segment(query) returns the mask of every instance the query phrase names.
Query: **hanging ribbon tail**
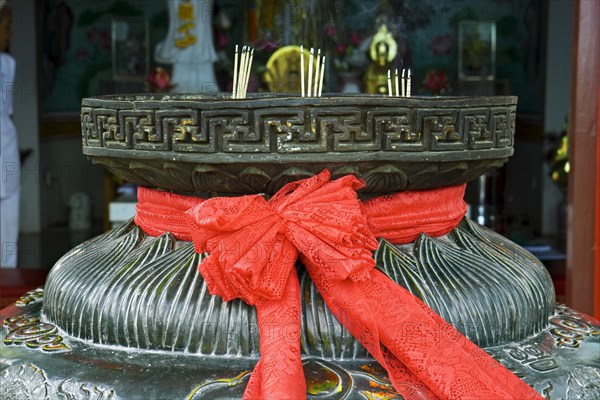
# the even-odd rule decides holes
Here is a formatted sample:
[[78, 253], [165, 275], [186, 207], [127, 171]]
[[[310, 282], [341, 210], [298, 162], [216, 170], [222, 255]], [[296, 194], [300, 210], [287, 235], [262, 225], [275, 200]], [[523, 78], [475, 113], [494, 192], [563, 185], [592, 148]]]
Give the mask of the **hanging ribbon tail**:
[[[319, 272], [320, 268], [317, 263], [307, 257], [302, 257], [302, 261], [315, 285], [328, 307], [342, 325], [360, 342], [388, 373], [391, 381], [396, 390], [407, 399], [415, 400], [439, 398], [429, 388], [420, 381], [419, 377], [410, 373], [404, 364], [394, 357], [387, 356], [388, 351], [381, 345], [379, 321], [385, 321], [386, 316], [381, 305], [369, 298], [370, 290], [367, 286], [371, 280], [355, 281], [348, 279], [343, 280], [326, 278]], [[403, 315], [406, 311], [400, 305], [389, 311]], [[390, 329], [400, 329], [403, 327], [394, 327], [390, 325]], [[390, 296], [393, 294], [382, 293], [383, 296]], [[371, 276], [375, 275], [377, 271], [371, 271]]]
[[261, 357], [252, 374], [244, 395], [244, 399], [297, 399], [306, 397], [306, 380], [297, 378], [304, 376], [300, 352], [300, 291], [297, 273], [294, 267], [298, 255], [297, 248], [283, 235], [284, 226], [269, 204], [260, 196], [246, 196], [238, 198], [212, 198], [186, 212], [189, 222], [189, 227], [196, 251], [209, 253], [199, 265], [199, 270], [206, 282], [210, 293], [222, 297], [224, 301], [240, 298], [248, 304], [256, 306], [260, 338]]
[[[426, 385], [438, 396], [445, 399], [481, 399], [490, 398], [523, 400], [544, 399], [541, 395], [475, 344], [469, 340], [419, 299], [402, 287], [396, 284], [380, 271], [376, 271], [372, 276], [372, 281], [367, 283], [366, 288], [373, 294], [369, 297], [370, 301], [380, 305], [383, 315], [377, 320], [382, 345], [386, 347], [392, 355], [403, 363], [409, 371]], [[397, 313], [398, 307], [403, 307], [401, 313]]]
[[[330, 182], [330, 172], [326, 170], [314, 177], [286, 185], [268, 203], [260, 196], [245, 196], [237, 198], [214, 198], [202, 202], [169, 196], [155, 206], [139, 207], [136, 221], [156, 235], [170, 227], [162, 219], [162, 214], [173, 220], [182, 239], [192, 238], [197, 253], [209, 253], [198, 266], [211, 294], [220, 296], [226, 301], [237, 298], [256, 306], [260, 333], [261, 356], [245, 392], [244, 399], [305, 399], [306, 390], [300, 353], [300, 289], [294, 265], [299, 252], [313, 282], [334, 315], [388, 372], [391, 381], [398, 392], [408, 399], [543, 399], [539, 394], [465, 337], [417, 298], [376, 269], [372, 253], [378, 246], [373, 231], [396, 242], [412, 239], [423, 231], [414, 227], [414, 218], [425, 227], [424, 233], [445, 234], [459, 223], [465, 208], [461, 194], [465, 187], [440, 189], [435, 196], [423, 193], [399, 194], [361, 206], [356, 193], [364, 184], [351, 175]], [[447, 211], [431, 203], [439, 200], [439, 194], [455, 199]], [[418, 220], [420, 206], [437, 210]], [[394, 218], [399, 208], [413, 210], [404, 218]], [[182, 215], [186, 206], [192, 207]]]
[[244, 400], [261, 400], [265, 399], [280, 400], [291, 400], [302, 399], [306, 397], [306, 383], [304, 376], [300, 351], [301, 313], [301, 307], [300, 288], [296, 270], [294, 269], [290, 272], [282, 300], [267, 300], [261, 301], [256, 305], [260, 337], [260, 359], [253, 371], [243, 397]]
[[[412, 294], [376, 269], [371, 274], [371, 279], [362, 281], [314, 281], [325, 301], [336, 317], [388, 372], [390, 379], [396, 390], [406, 398], [415, 399], [538, 399], [544, 399], [537, 392], [469, 340]], [[312, 278], [315, 265], [306, 258], [305, 263]]]

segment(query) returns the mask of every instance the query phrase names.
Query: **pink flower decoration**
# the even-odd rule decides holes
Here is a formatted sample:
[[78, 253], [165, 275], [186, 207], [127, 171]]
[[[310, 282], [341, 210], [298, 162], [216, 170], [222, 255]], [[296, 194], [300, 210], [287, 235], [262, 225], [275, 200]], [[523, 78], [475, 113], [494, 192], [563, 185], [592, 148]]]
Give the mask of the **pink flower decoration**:
[[447, 84], [447, 79], [446, 74], [444, 70], [439, 70], [431, 69], [427, 71], [426, 76], [424, 80], [423, 85], [433, 93], [439, 93], [446, 88]]
[[263, 40], [258, 43], [257, 42], [256, 48], [257, 50], [264, 51], [274, 51], [278, 49], [279, 45], [275, 42]]
[[335, 37], [336, 32], [335, 28], [333, 24], [328, 24], [325, 28], [325, 34], [326, 36], [332, 38], [334, 35]]
[[152, 87], [160, 90], [164, 90], [169, 88], [171, 84], [171, 78], [169, 73], [164, 69], [160, 67], [156, 67], [150, 74], [147, 80]]
[[106, 49], [110, 48], [110, 35], [108, 31], [100, 30], [96, 28], [93, 28], [87, 32], [87, 35], [89, 42], [96, 46]]
[[226, 47], [229, 43], [229, 37], [226, 35], [222, 33], [217, 31], [216, 33], [215, 31], [216, 40], [216, 44], [218, 48], [222, 48]]
[[335, 47], [336, 51], [339, 55], [343, 55], [345, 53], [346, 49], [346, 45], [342, 43], [337, 43]]
[[77, 49], [75, 53], [75, 59], [78, 61], [84, 61], [88, 59], [89, 58], [89, 54], [86, 50], [82, 49]]
[[443, 35], [438, 35], [434, 37], [430, 45], [431, 50], [434, 55], [441, 55], [450, 54], [452, 50], [452, 46], [453, 42], [451, 34], [445, 34]]
[[356, 46], [358, 46], [359, 45], [361, 41], [361, 37], [360, 36], [357, 32], [353, 32], [349, 35], [349, 39], [350, 43]]

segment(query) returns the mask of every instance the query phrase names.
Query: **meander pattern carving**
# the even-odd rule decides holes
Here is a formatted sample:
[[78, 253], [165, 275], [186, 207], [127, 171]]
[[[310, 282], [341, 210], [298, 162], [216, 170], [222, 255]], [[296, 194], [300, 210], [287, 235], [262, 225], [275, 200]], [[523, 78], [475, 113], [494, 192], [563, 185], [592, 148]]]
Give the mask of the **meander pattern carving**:
[[409, 108], [390, 107], [368, 110], [360, 108], [340, 107], [333, 109], [314, 107], [261, 108], [244, 110], [234, 109], [204, 110], [188, 108], [176, 109], [111, 109], [96, 107], [82, 107], [81, 119], [84, 146], [117, 149], [188, 152], [259, 153], [276, 152], [281, 154], [363, 151], [400, 152], [405, 151], [456, 151], [500, 148], [512, 146], [515, 126], [515, 107], [488, 107], [463, 110], [453, 109], [420, 109], [416, 111]]
[[419, 190], [468, 182], [489, 170], [501, 166], [513, 152], [512, 146], [515, 127], [516, 97], [499, 97], [478, 99], [462, 98], [458, 107], [453, 100], [399, 99], [366, 96], [322, 98], [318, 101], [296, 98], [267, 97], [253, 98], [238, 102], [218, 96], [209, 98], [198, 95], [175, 95], [167, 97], [139, 96], [109, 96], [83, 100], [81, 118], [84, 153], [125, 180], [148, 186], [188, 193], [225, 193], [229, 194], [274, 193], [285, 183], [311, 176], [327, 168], [336, 176], [352, 174], [366, 182], [363, 193], [387, 193], [405, 190]]

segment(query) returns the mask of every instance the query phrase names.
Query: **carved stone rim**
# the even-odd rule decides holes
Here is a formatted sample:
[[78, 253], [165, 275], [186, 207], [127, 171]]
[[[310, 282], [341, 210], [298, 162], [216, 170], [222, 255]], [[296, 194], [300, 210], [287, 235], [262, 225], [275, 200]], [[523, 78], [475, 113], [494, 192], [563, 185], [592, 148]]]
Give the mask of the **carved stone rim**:
[[478, 96], [474, 97], [462, 96], [433, 96], [393, 97], [378, 95], [358, 94], [329, 94], [319, 98], [270, 93], [251, 94], [245, 99], [231, 99], [229, 93], [207, 93], [193, 94], [142, 94], [120, 95], [107, 95], [82, 99], [82, 106], [89, 107], [109, 106], [118, 109], [120, 105], [144, 109], [161, 108], [177, 108], [183, 106], [201, 106], [206, 109], [217, 108], [247, 108], [271, 106], [354, 106], [367, 105], [372, 107], [380, 105], [385, 106], [392, 106], [432, 108], [449, 108], [503, 106], [515, 106], [517, 102], [517, 96]]
[[271, 193], [288, 181], [304, 178], [328, 168], [336, 174], [352, 174], [367, 181], [366, 193], [384, 193], [410, 189], [421, 189], [465, 183], [489, 169], [503, 164], [513, 153], [517, 98], [513, 96], [475, 97], [418, 97], [404, 98], [375, 95], [341, 95], [316, 98], [271, 94], [257, 94], [245, 99], [230, 99], [227, 93], [210, 94], [163, 94], [111, 95], [84, 99], [81, 111], [83, 153], [102, 163], [127, 180], [182, 192]]
[[[202, 158], [198, 159], [199, 153], [190, 153], [160, 152], [129, 149], [112, 149], [88, 147], [83, 147], [83, 154], [90, 156], [107, 157], [142, 160], [159, 160], [176, 162], [222, 164], [262, 164], [269, 163], [275, 165], [281, 164], [285, 165], [290, 164], [290, 160], [297, 162], [315, 163], [315, 157], [318, 153], [292, 154], [294, 155], [263, 153], [243, 153], [243, 160], [240, 160], [240, 153], [212, 153], [201, 154]], [[513, 155], [514, 151], [512, 147], [497, 149], [481, 149], [476, 153], [460, 152], [380, 153], [376, 152], [350, 153], [337, 153], [329, 152], [324, 154], [321, 158], [329, 167], [338, 168], [349, 162], [384, 162], [423, 163], [422, 167], [432, 164], [426, 162], [431, 161], [446, 163], [462, 161], [499, 160], [503, 163], [507, 158]]]

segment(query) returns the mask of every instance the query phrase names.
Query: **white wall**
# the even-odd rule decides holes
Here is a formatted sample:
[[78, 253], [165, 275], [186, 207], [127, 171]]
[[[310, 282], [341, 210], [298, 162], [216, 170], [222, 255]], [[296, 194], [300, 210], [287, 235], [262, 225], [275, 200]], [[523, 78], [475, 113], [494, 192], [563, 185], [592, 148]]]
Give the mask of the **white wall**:
[[36, 28], [37, 22], [35, 0], [11, 0], [13, 18], [12, 25], [13, 34], [10, 46], [11, 52], [16, 61], [15, 91], [14, 102], [14, 121], [19, 137], [19, 144], [21, 149], [31, 148], [33, 152], [27, 160], [22, 169], [20, 228], [22, 233], [39, 232], [41, 228], [40, 189], [40, 182], [41, 178], [39, 164], [40, 149], [39, 142], [39, 118], [37, 73], [37, 33]]
[[[566, 117], [569, 111], [571, 84], [571, 55], [572, 51], [574, 3], [572, 0], [549, 0], [548, 5], [548, 13], [546, 55], [546, 72], [544, 118], [544, 132], [548, 135], [558, 135], [561, 131]], [[563, 194], [558, 187], [550, 178], [550, 170], [548, 165], [544, 162], [542, 172], [542, 184], [543, 188], [542, 201], [542, 235], [554, 235], [558, 232], [559, 204], [563, 198]], [[545, 155], [551, 150], [549, 146], [545, 146]]]

